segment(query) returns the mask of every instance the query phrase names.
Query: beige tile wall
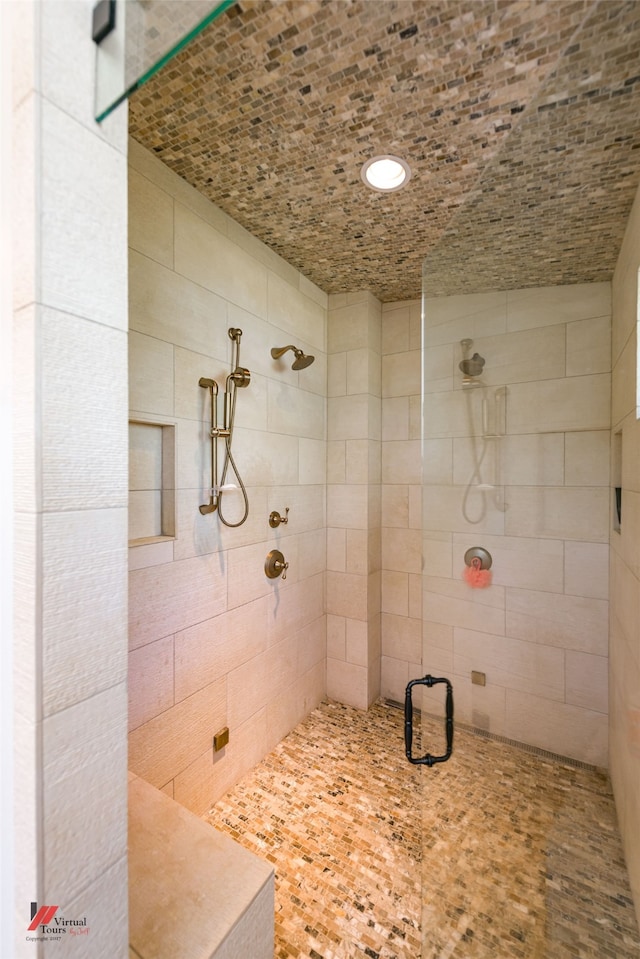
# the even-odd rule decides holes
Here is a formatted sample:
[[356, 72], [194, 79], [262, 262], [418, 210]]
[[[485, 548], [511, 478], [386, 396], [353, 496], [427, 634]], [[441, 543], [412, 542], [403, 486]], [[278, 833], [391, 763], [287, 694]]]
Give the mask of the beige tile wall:
[[[414, 410], [419, 402], [420, 344], [420, 303], [384, 305], [383, 312], [383, 652], [383, 695], [402, 700], [405, 681], [426, 672], [448, 675], [454, 683], [457, 718], [506, 736], [603, 766], [607, 763], [608, 545], [610, 525], [609, 460], [610, 389], [610, 289], [607, 283], [553, 289], [528, 290], [426, 301], [424, 538], [421, 532], [420, 487], [420, 422]], [[488, 590], [472, 590], [462, 578], [466, 549], [482, 545], [493, 555], [492, 584]], [[486, 360], [482, 389], [463, 390], [458, 365], [464, 336]], [[502, 439], [470, 439], [486, 423], [488, 432], [505, 433]], [[485, 687], [471, 684], [471, 670], [486, 672]], [[424, 568], [422, 608], [419, 599], [422, 553]], [[424, 613], [424, 647], [420, 641], [420, 612]], [[496, 487], [484, 493], [476, 488], [479, 482]], [[495, 392], [506, 384], [506, 395]]]
[[327, 689], [329, 697], [366, 710], [380, 695], [381, 628], [380, 609], [381, 575], [381, 491], [381, 304], [368, 293], [357, 294], [333, 295], [329, 298], [328, 343], [327, 584], [326, 588], [327, 632]]
[[[14, 957], [55, 954], [60, 942], [30, 943], [26, 933], [30, 901], [58, 904], [58, 918], [88, 921], [92, 956], [127, 954], [126, 705], [126, 575], [127, 455], [126, 356], [127, 352], [126, 185], [127, 115], [125, 106], [99, 128], [93, 120], [95, 53], [84, 5], [66, 1], [54, 4], [8, 4], [14, 56], [13, 103], [14, 182], [11, 238], [15, 238], [13, 342], [14, 422], [14, 697], [14, 906], [0, 936], [0, 953]], [[67, 954], [77, 957], [86, 946], [68, 942]]]
[[609, 692], [610, 708], [609, 735], [610, 771], [636, 910], [640, 920], [640, 645], [638, 625], [640, 614], [640, 429], [638, 421], [638, 339], [637, 335], [640, 256], [640, 198], [636, 197], [612, 284], [613, 332], [613, 402], [612, 431], [622, 433], [622, 457], [621, 472], [623, 508], [620, 532], [611, 532], [611, 596]]
[[[130, 157], [130, 414], [133, 419], [176, 426], [176, 537], [173, 541], [130, 548], [129, 615], [129, 729], [130, 769], [200, 814], [298, 723], [325, 696], [326, 634], [324, 606], [326, 443], [327, 301], [324, 293], [239, 228], [132, 140]], [[198, 386], [200, 376], [216, 379], [222, 395], [231, 360], [230, 326], [241, 327], [240, 363], [251, 370], [250, 387], [238, 392], [233, 454], [248, 491], [250, 510], [247, 522], [235, 529], [222, 526], [217, 514], [201, 515], [197, 507], [209, 499], [209, 393]], [[314, 364], [299, 373], [291, 370], [291, 353], [274, 362], [269, 349], [291, 343], [316, 356]], [[286, 579], [268, 580], [263, 569], [268, 551], [277, 546], [290, 564]], [[241, 516], [240, 494], [223, 496], [224, 515], [233, 523]], [[229, 745], [214, 755], [211, 738], [224, 725], [230, 727]], [[267, 524], [270, 511], [290, 509], [288, 523], [274, 530]], [[353, 376], [358, 380], [366, 357], [358, 356]], [[366, 522], [366, 512], [361, 511], [354, 533]]]

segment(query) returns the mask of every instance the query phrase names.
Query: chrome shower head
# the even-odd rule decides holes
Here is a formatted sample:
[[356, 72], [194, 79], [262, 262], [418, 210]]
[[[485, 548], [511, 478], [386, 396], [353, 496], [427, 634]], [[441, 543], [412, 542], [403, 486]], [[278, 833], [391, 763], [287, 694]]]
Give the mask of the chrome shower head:
[[272, 358], [277, 359], [283, 356], [283, 354], [289, 350], [293, 351], [295, 355], [295, 358], [292, 364], [292, 369], [296, 371], [304, 369], [313, 363], [315, 358], [313, 355], [305, 355], [302, 350], [297, 348], [293, 345], [288, 345], [282, 348], [271, 348], [271, 354]]

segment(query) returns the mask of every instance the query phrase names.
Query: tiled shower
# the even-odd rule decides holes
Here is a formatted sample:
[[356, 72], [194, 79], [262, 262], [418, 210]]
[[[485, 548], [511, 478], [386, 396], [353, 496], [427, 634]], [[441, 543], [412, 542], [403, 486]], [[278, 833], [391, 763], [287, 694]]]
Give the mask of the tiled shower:
[[[326, 296], [132, 142], [130, 148], [130, 416], [139, 445], [130, 456], [133, 499], [130, 557], [130, 742], [130, 769], [199, 814], [296, 725], [325, 695], [325, 625], [323, 576], [325, 567], [325, 462]], [[238, 393], [232, 454], [249, 492], [248, 521], [234, 529], [222, 525], [216, 513], [201, 515], [198, 504], [208, 502], [210, 486], [209, 396], [198, 384], [201, 377], [213, 378], [224, 387], [231, 356], [228, 328], [242, 328], [242, 364], [251, 370], [251, 384]], [[316, 357], [314, 364], [297, 373], [286, 359], [273, 360], [270, 349], [293, 342]], [[268, 580], [263, 569], [268, 551], [278, 547], [289, 564], [285, 579]], [[222, 493], [226, 518], [233, 522], [243, 515], [239, 491]], [[212, 736], [228, 726], [229, 746], [212, 756]], [[173, 517], [164, 531], [159, 499], [171, 503]], [[289, 521], [272, 530], [267, 520], [273, 510], [286, 515]], [[148, 482], [153, 460], [157, 481]], [[169, 463], [163, 479], [161, 462]]]
[[[407, 680], [428, 671], [449, 676], [454, 683], [458, 721], [604, 768], [608, 760], [607, 704], [609, 533], [616, 520], [611, 489], [623, 459], [611, 435], [611, 286], [607, 283], [425, 299], [421, 301], [381, 304], [368, 294], [326, 296], [132, 142], [130, 146], [130, 417], [139, 425], [169, 429], [169, 502], [175, 503], [175, 535], [130, 547], [130, 768], [200, 814], [327, 695], [364, 709], [378, 697], [401, 702]], [[250, 519], [233, 531], [197, 511], [207, 486], [206, 401], [196, 382], [204, 374], [222, 382], [229, 371], [229, 326], [243, 328], [243, 363], [252, 370], [252, 386], [240, 394], [234, 454], [250, 492]], [[465, 550], [482, 545], [493, 557], [491, 590], [472, 590], [463, 579]], [[486, 360], [480, 389], [466, 389], [459, 367], [465, 337]], [[271, 359], [270, 348], [294, 341], [317, 360], [299, 373]], [[272, 547], [280, 548], [290, 564], [285, 582], [266, 579], [263, 560]], [[473, 474], [487, 415], [500, 420], [482, 456], [482, 476]], [[210, 751], [216, 726], [230, 728], [230, 744], [218, 755]], [[273, 531], [266, 522], [271, 510], [289, 508], [289, 523]], [[471, 683], [471, 671], [483, 674], [485, 685]]]
[[[380, 305], [368, 295], [326, 297], [133, 142], [130, 149], [130, 416], [132, 421], [130, 591], [130, 764], [134, 771], [190, 808], [201, 812], [289, 731], [326, 694], [364, 709], [380, 695], [401, 702], [407, 681], [425, 670], [454, 679], [457, 718], [491, 732], [604, 767], [607, 761], [607, 681], [611, 301], [609, 283], [426, 299], [423, 353], [420, 301]], [[207, 400], [197, 381], [207, 375], [224, 384], [231, 353], [228, 327], [243, 328], [242, 362], [252, 370], [251, 386], [239, 394], [233, 454], [250, 492], [250, 519], [235, 530], [198, 511], [208, 481]], [[471, 590], [463, 579], [464, 553], [481, 545], [493, 555], [491, 590]], [[299, 372], [271, 358], [270, 348], [292, 340], [317, 356], [314, 364]], [[481, 381], [466, 389], [459, 368], [465, 335], [487, 360]], [[264, 557], [276, 545], [289, 563], [286, 582], [265, 578]], [[165, 464], [164, 490], [151, 489], [143, 468], [152, 460]], [[230, 726], [230, 745], [212, 760], [211, 739], [218, 727]], [[289, 508], [288, 523], [273, 531], [266, 522], [271, 510]], [[174, 512], [164, 537], [158, 495]], [[224, 507], [233, 519], [241, 504], [233, 491]], [[485, 674], [486, 686], [471, 684], [472, 670]], [[422, 409], [421, 380], [423, 354], [426, 399]], [[473, 463], [481, 455], [483, 475], [474, 475]]]
[[[425, 434], [424, 604], [425, 662], [453, 677], [457, 692], [457, 711], [460, 719], [491, 732], [603, 767], [607, 761], [608, 549], [610, 522], [610, 284], [601, 283], [425, 300]], [[466, 549], [484, 547], [493, 558], [491, 589], [471, 588], [462, 577]], [[482, 374], [466, 384], [460, 369], [462, 332], [473, 340], [471, 348], [486, 359]], [[472, 670], [486, 674], [486, 686], [470, 683]]]
[[[82, 4], [55, 4], [34, 10], [26, 3], [16, 33], [23, 69], [13, 106], [19, 134], [22, 214], [33, 228], [16, 237], [16, 338], [14, 372], [20, 393], [15, 460], [22, 480], [17, 491], [15, 543], [20, 566], [16, 593], [18, 689], [15, 729], [20, 755], [15, 787], [21, 801], [14, 834], [22, 855], [16, 866], [16, 901], [27, 902], [37, 887], [47, 902], [61, 898], [72, 911], [91, 913], [94, 937], [111, 956], [126, 948], [126, 672], [121, 615], [125, 607], [126, 413], [124, 395], [127, 327], [126, 202], [127, 169], [126, 114], [117, 113], [98, 131], [92, 115], [93, 52]], [[612, 432], [621, 447], [622, 533], [612, 537], [610, 657], [610, 769], [636, 902], [640, 885], [637, 817], [640, 804], [638, 728], [640, 657], [638, 649], [638, 431], [636, 411], [638, 237], [640, 212], [636, 201], [612, 286]], [[395, 694], [414, 664], [421, 575], [412, 559], [408, 569], [381, 568], [383, 695]], [[412, 473], [400, 474], [400, 459], [380, 455], [382, 529], [401, 529], [398, 539], [411, 541], [419, 499]], [[418, 388], [385, 400], [381, 428], [385, 431], [391, 399], [404, 409], [401, 434], [382, 435], [404, 445], [408, 467], [416, 463], [409, 444], [420, 442]], [[408, 353], [417, 349], [418, 305], [396, 305]], [[402, 486], [399, 517], [389, 523], [385, 485]], [[323, 606], [316, 604], [290, 625], [291, 636], [319, 618]], [[313, 436], [298, 440], [323, 468], [322, 441]], [[337, 641], [347, 657], [363, 659], [356, 646], [346, 653], [347, 622]], [[305, 280], [292, 278], [289, 286], [313, 301]], [[79, 587], [88, 621], [81, 621], [73, 601]], [[406, 631], [396, 633], [405, 650], [390, 645], [390, 622]], [[239, 623], [234, 649], [248, 642], [244, 625]], [[48, 214], [34, 221], [35, 193]], [[395, 309], [386, 305], [382, 341]], [[219, 326], [222, 333], [237, 322], [224, 315]], [[148, 673], [150, 689], [168, 689]], [[227, 372], [227, 355], [218, 356], [220, 372]], [[452, 583], [460, 567], [458, 558], [451, 565]], [[174, 314], [183, 315], [184, 300], [178, 299]], [[377, 470], [373, 445], [369, 477]], [[82, 869], [78, 869], [77, 847], [82, 846]], [[262, 356], [277, 342], [267, 338]], [[36, 78], [31, 65], [46, 66]], [[73, 843], [60, 844], [71, 829]], [[475, 334], [465, 327], [456, 339]], [[308, 378], [301, 392], [313, 394]], [[470, 706], [489, 716], [481, 703]], [[154, 421], [165, 423], [165, 410]]]

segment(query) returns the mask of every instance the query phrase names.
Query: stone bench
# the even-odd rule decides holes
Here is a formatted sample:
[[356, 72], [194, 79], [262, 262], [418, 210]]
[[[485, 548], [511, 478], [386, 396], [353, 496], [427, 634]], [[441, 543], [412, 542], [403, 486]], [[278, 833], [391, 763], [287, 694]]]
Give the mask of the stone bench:
[[249, 959], [273, 959], [274, 927], [274, 872], [269, 865], [140, 778], [129, 773], [129, 887], [130, 959]]

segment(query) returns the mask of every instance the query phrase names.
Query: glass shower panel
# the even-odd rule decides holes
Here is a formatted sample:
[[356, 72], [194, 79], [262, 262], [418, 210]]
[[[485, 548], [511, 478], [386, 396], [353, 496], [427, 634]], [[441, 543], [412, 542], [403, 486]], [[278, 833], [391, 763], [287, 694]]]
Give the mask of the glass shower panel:
[[96, 93], [95, 114], [97, 122], [101, 122], [119, 105], [153, 76], [207, 26], [232, 4], [235, 0], [116, 0], [115, 28], [96, 46]]
[[[491, 588], [496, 562], [500, 568], [505, 552], [499, 545], [505, 533], [506, 497], [504, 452], [510, 377], [504, 338], [506, 334], [506, 294], [499, 291], [440, 297], [431, 292], [425, 265], [422, 310], [422, 425], [423, 617], [422, 674], [448, 678], [453, 687], [454, 729], [452, 757], [445, 765], [422, 769], [422, 959], [432, 959], [456, 953], [482, 956], [482, 920], [474, 913], [475, 904], [483, 915], [492, 916], [494, 891], [485, 883], [493, 837], [486, 829], [478, 829], [484, 810], [482, 791], [474, 782], [473, 764], [459, 724], [495, 730], [497, 721], [485, 704], [494, 694], [493, 687], [481, 687], [491, 695], [475, 701], [472, 691], [485, 681], [489, 669], [484, 658], [474, 659], [474, 649], [492, 646], [493, 636], [504, 632], [503, 587]], [[423, 691], [421, 725], [423, 752], [436, 752], [444, 735], [445, 687], [441, 685]]]
[[[610, 524], [610, 307], [608, 283], [450, 293], [437, 291], [432, 262], [423, 272], [422, 331], [422, 503], [423, 509], [422, 674], [449, 678], [453, 687], [455, 725], [451, 761], [433, 769], [423, 769], [423, 959], [437, 959], [466, 935], [474, 935], [474, 956], [491, 955], [491, 936], [509, 937], [509, 928], [500, 929], [499, 888], [490, 875], [501, 875], [506, 903], [517, 900], [519, 885], [529, 883], [525, 912], [512, 911], [510, 921], [533, 955], [552, 955], [552, 947], [567, 931], [558, 931], [551, 892], [543, 880], [549, 849], [560, 849], [558, 836], [573, 813], [570, 797], [533, 813], [534, 802], [560, 774], [557, 757], [597, 766], [606, 761], [606, 664], [608, 617], [608, 541]], [[444, 688], [439, 686], [423, 692], [421, 724], [423, 752], [435, 752], [430, 743], [443, 732]], [[573, 690], [575, 670], [588, 663], [593, 681], [589, 698]], [[529, 854], [519, 838], [529, 831], [535, 838]], [[492, 830], [503, 837], [496, 847]]]
[[[510, 358], [503, 341], [506, 331], [506, 292], [491, 292], [450, 296], [430, 295], [429, 277], [425, 275], [422, 317], [423, 348], [422, 425], [423, 494], [423, 665], [425, 673], [450, 677], [454, 674], [454, 629], [464, 623], [472, 630], [479, 615], [489, 624], [495, 616], [495, 593], [487, 589], [493, 578], [493, 551], [505, 532], [506, 503], [504, 460]], [[425, 710], [443, 715], [443, 690], [434, 690], [425, 701]], [[457, 712], [471, 718], [463, 699], [466, 693], [459, 689], [457, 698], [463, 697]], [[477, 683], [483, 682], [483, 670], [479, 664]], [[476, 717], [481, 726], [487, 725], [480, 716]]]

